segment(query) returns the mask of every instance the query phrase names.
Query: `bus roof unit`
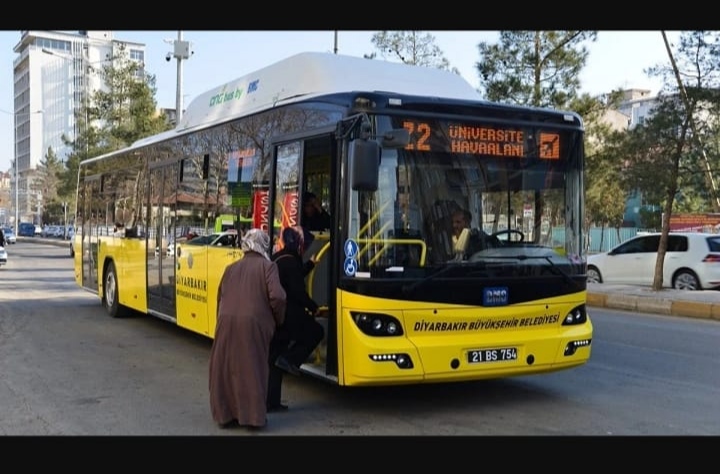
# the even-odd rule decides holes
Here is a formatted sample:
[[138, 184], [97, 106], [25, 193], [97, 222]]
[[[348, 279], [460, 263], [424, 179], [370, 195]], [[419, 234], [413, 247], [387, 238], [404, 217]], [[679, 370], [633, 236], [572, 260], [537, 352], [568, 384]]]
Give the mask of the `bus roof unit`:
[[356, 91], [369, 92], [380, 91], [400, 94], [476, 100], [481, 100], [478, 92], [459, 75], [451, 72], [429, 67], [423, 67], [328, 53], [308, 52], [295, 55], [201, 94], [190, 103], [177, 127], [178, 131], [242, 116], [280, 104], [319, 95]]
[[320, 52], [307, 52], [297, 54], [210, 90], [192, 100], [175, 129], [136, 141], [131, 148], [150, 144], [191, 130], [224, 122], [279, 105], [321, 95], [348, 92], [388, 92], [400, 94], [470, 100], [481, 100], [480, 93], [459, 75], [445, 70]]

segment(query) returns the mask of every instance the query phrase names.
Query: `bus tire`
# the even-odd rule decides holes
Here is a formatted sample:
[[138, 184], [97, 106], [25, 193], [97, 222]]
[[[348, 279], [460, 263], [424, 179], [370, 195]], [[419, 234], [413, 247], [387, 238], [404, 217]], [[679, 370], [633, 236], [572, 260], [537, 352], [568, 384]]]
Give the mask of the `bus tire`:
[[114, 318], [121, 317], [123, 312], [118, 300], [119, 300], [118, 284], [117, 273], [113, 262], [109, 262], [105, 274], [103, 285], [103, 303], [109, 315]]

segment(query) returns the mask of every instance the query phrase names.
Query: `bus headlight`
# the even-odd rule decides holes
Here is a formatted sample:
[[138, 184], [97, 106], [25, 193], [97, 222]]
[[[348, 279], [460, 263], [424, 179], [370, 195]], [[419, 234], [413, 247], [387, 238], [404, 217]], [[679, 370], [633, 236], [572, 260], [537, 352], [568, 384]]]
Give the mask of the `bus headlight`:
[[378, 313], [356, 312], [351, 312], [351, 317], [359, 329], [365, 334], [378, 337], [397, 336], [404, 335], [400, 321], [396, 318], [392, 316]]
[[584, 324], [587, 320], [587, 314], [585, 305], [580, 305], [569, 312], [565, 317], [562, 323], [563, 326], [575, 325]]

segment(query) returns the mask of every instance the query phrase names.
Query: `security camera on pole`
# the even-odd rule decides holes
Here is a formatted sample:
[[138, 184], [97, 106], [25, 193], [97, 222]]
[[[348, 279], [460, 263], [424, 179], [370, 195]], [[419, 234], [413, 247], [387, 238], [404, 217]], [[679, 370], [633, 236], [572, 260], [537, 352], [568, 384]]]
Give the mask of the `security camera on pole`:
[[163, 40], [174, 45], [173, 52], [167, 52], [165, 59], [169, 62], [174, 57], [177, 61], [177, 78], [176, 101], [176, 124], [179, 123], [182, 117], [183, 109], [182, 78], [182, 61], [187, 59], [195, 53], [191, 49], [191, 43], [182, 40], [182, 31], [179, 29], [177, 40]]

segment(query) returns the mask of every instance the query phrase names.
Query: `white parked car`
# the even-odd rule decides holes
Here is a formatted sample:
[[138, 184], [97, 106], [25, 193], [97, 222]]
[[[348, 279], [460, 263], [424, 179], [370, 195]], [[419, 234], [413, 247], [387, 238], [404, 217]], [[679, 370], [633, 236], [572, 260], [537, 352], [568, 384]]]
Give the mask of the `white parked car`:
[[[720, 234], [702, 233], [669, 233], [667, 249], [663, 265], [663, 287], [687, 290], [701, 290], [720, 289]], [[625, 241], [607, 252], [591, 255], [587, 258], [587, 271], [588, 283], [652, 285], [653, 281], [661, 233], [652, 233], [633, 237]]]
[[[169, 258], [173, 258], [175, 254], [175, 242], [172, 240], [170, 240], [167, 245], [166, 249], [165, 250], [165, 256]], [[160, 251], [161, 251], [159, 246], [156, 246], [155, 252], [155, 256], [156, 258], [160, 255]]]
[[7, 264], [8, 255], [6, 250], [4, 247], [0, 246], [0, 267]]

